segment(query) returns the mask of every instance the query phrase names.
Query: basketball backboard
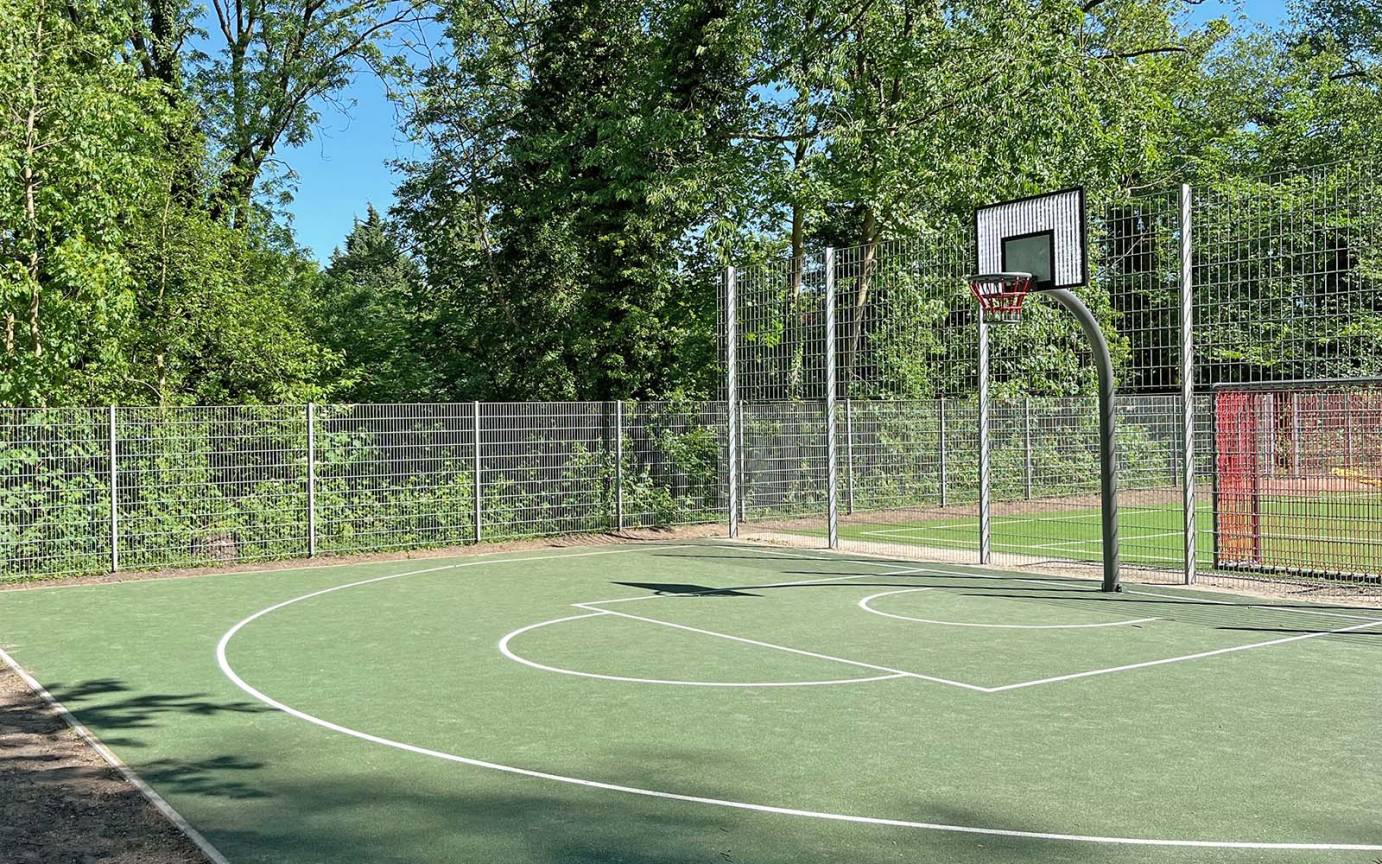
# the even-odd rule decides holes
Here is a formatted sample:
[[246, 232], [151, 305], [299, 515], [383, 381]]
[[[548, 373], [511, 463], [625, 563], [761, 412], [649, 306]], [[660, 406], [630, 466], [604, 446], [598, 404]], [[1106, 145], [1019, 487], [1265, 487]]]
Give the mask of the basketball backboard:
[[1083, 188], [1074, 188], [980, 207], [975, 212], [976, 252], [976, 274], [987, 275], [1009, 272], [1031, 273], [1034, 277], [1033, 291], [1077, 287], [1087, 283], [1085, 198]]

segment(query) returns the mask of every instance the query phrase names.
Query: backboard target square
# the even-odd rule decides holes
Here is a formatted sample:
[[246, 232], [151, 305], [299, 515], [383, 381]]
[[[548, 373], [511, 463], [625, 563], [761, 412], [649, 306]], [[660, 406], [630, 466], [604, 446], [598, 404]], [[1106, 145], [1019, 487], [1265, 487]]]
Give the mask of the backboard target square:
[[1008, 272], [1026, 272], [1034, 275], [1034, 290], [1078, 287], [1088, 283], [1086, 252], [1086, 215], [1084, 191], [1080, 187], [1051, 193], [997, 203], [978, 208], [975, 213], [976, 251], [975, 274], [987, 275]]

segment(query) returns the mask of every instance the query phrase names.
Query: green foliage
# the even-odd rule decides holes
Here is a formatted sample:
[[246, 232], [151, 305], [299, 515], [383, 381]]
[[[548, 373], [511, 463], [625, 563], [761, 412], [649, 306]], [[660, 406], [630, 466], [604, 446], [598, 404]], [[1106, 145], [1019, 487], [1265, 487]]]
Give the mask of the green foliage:
[[137, 287], [122, 249], [134, 220], [155, 198], [161, 172], [160, 123], [173, 123], [156, 87], [140, 78], [135, 67], [120, 60], [120, 46], [132, 23], [126, 6], [101, 2], [56, 3], [45, 0], [5, 0], [0, 5], [0, 100], [0, 358], [0, 404], [72, 404], [102, 397], [121, 363], [122, 340], [133, 314]]
[[644, 3], [563, 0], [510, 14], [466, 1], [443, 4], [456, 55], [429, 71], [412, 126], [434, 143], [432, 160], [408, 165], [397, 216], [414, 238], [428, 275], [428, 292], [440, 310], [439, 346], [458, 360], [448, 373], [455, 396], [494, 398], [608, 399], [702, 390], [711, 385], [705, 372], [684, 362], [704, 359], [712, 344], [714, 301], [687, 272], [693, 238], [723, 199], [722, 172], [739, 158], [732, 141], [743, 82], [745, 23], [741, 12], [713, 1], [650, 7]]
[[425, 19], [419, 0], [211, 0], [218, 50], [197, 55], [190, 84], [213, 142], [211, 166], [216, 176], [208, 195], [212, 214], [237, 225], [256, 216], [255, 196], [283, 201], [290, 197], [285, 176], [275, 176], [273, 156], [282, 145], [300, 146], [310, 140], [318, 119], [317, 106], [347, 87], [363, 67], [390, 78], [404, 73], [402, 61], [384, 50], [396, 28], [406, 28]]
[[392, 229], [371, 206], [365, 219], [357, 223], [341, 250], [336, 250], [312, 299], [319, 321], [320, 340], [343, 359], [338, 397], [359, 402], [387, 402], [423, 399], [438, 389], [437, 374], [428, 339], [432, 317], [421, 294], [423, 279], [419, 268], [402, 249]]

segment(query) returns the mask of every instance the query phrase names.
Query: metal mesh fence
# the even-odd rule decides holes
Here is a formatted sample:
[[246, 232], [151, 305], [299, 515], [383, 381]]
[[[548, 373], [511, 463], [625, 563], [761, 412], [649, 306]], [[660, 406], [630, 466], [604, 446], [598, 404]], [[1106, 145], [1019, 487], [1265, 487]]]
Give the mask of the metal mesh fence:
[[306, 547], [306, 427], [304, 410], [290, 406], [241, 406], [176, 409], [122, 408], [115, 409], [115, 470], [118, 505], [115, 516], [118, 560], [121, 567], [139, 568], [261, 560], [301, 554]]
[[224, 564], [327, 553], [357, 553], [446, 546], [485, 540], [713, 521], [726, 515], [725, 404], [693, 403], [506, 403], [61, 409], [8, 409], [0, 418], [0, 580], [121, 569]]
[[1215, 465], [1213, 502], [1214, 564], [1221, 568], [1374, 580], [1382, 570], [1382, 380], [1352, 383], [1281, 383], [1266, 387], [1234, 385], [1217, 389], [1214, 404]]
[[[989, 506], [979, 505], [980, 345], [975, 306], [962, 276], [973, 268], [972, 229], [951, 226], [913, 239], [881, 242], [809, 257], [796, 268], [776, 264], [736, 272], [741, 326], [735, 357], [750, 376], [736, 394], [746, 415], [771, 419], [744, 423], [739, 467], [746, 489], [741, 506], [750, 531], [798, 534], [811, 544], [831, 535], [827, 517], [824, 339], [834, 337], [840, 408], [836, 422], [841, 545], [871, 553], [930, 554], [976, 563], [983, 556], [980, 523], [986, 520], [994, 562], [1065, 570], [1097, 563], [1101, 556], [1097, 419], [1087, 345], [1075, 322], [1055, 304], [1033, 295], [1019, 324], [988, 327]], [[1337, 567], [1336, 534], [1343, 530], [1366, 562], [1378, 527], [1370, 511], [1354, 505], [1296, 519], [1290, 531], [1298, 552], [1290, 564], [1270, 566], [1215, 558], [1223, 527], [1214, 519], [1216, 416], [1211, 389], [1226, 384], [1322, 378], [1357, 380], [1382, 373], [1382, 220], [1376, 166], [1359, 160], [1259, 178], [1235, 178], [1099, 203], [1089, 223], [1092, 283], [1077, 292], [1100, 320], [1114, 355], [1119, 390], [1120, 546], [1124, 563], [1142, 579], [1193, 581], [1201, 570], [1220, 583], [1244, 580], [1370, 591], [1382, 581], [1382, 565]], [[1311, 423], [1303, 406], [1296, 448], [1346, 447], [1340, 423], [1359, 424], [1362, 409], [1335, 402], [1318, 410], [1336, 419]], [[799, 309], [783, 326], [754, 326], [771, 318], [760, 309]], [[834, 300], [834, 334], [822, 335], [821, 305]], [[1351, 462], [1335, 471], [1367, 471]]]
[[[988, 327], [988, 495], [980, 482], [980, 346], [975, 305], [962, 278], [974, 263], [970, 230], [953, 223], [912, 239], [881, 242], [739, 270], [732, 281], [737, 382], [718, 403], [542, 403], [4, 410], [0, 421], [0, 578], [442, 546], [484, 540], [722, 520], [733, 512], [753, 530], [841, 544], [865, 551], [976, 561], [987, 547], [994, 563], [1064, 570], [1100, 561], [1098, 442], [1092, 371], [1080, 328], [1056, 304], [1033, 295], [1019, 324]], [[1099, 318], [1113, 350], [1119, 384], [1120, 536], [1124, 563], [1142, 579], [1240, 579], [1377, 591], [1382, 579], [1374, 492], [1382, 347], [1382, 218], [1374, 164], [1351, 162], [1102, 202], [1090, 221], [1091, 284], [1078, 293]], [[1240, 473], [1251, 449], [1256, 498], [1221, 508], [1226, 458]], [[1242, 525], [1255, 517], [1257, 550], [1243, 553]], [[1271, 383], [1282, 385], [1236, 402], [1224, 394]], [[1332, 379], [1339, 387], [1290, 387], [1301, 379]], [[721, 333], [729, 335], [729, 295], [721, 297]]]
[[1262, 178], [1226, 181], [1198, 191], [1193, 231], [1195, 255], [1196, 386], [1205, 387], [1228, 383], [1382, 376], [1382, 291], [1382, 212], [1376, 163], [1346, 162]]
[[725, 403], [626, 402], [619, 406], [623, 427], [622, 459], [617, 474], [623, 502], [616, 501], [616, 521], [621, 528], [645, 528], [719, 521], [726, 517], [727, 495], [722, 483], [726, 476], [724, 439], [727, 427]]
[[314, 441], [315, 552], [357, 552], [460, 544], [475, 541], [474, 450], [474, 412], [471, 404], [327, 406], [317, 407]]
[[3, 551], [3, 574], [21, 576], [43, 573], [68, 573], [101, 570], [110, 566], [110, 534], [109, 411], [104, 409], [0, 409], [0, 547]]

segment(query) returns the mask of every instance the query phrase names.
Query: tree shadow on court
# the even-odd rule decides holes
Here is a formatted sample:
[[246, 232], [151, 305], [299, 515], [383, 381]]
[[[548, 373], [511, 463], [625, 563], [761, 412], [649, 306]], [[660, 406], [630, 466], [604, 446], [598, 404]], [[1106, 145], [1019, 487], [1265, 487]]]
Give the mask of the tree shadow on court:
[[[56, 682], [48, 691], [108, 747], [143, 748], [147, 743], [129, 732], [156, 729], [179, 716], [208, 717], [224, 713], [247, 714], [270, 710], [254, 702], [212, 700], [205, 693], [155, 694], [136, 692], [116, 679], [93, 679], [69, 685]], [[0, 772], [24, 772], [29, 782], [64, 787], [79, 787], [96, 776], [110, 773], [105, 761], [75, 762], [41, 746], [41, 741], [53, 741], [53, 736], [70, 734], [65, 723], [34, 696], [0, 704]], [[263, 793], [248, 784], [225, 776], [230, 772], [253, 772], [264, 764], [230, 754], [195, 761], [157, 760], [135, 766], [146, 779], [157, 780], [168, 788], [231, 798], [260, 797]]]
[[[94, 750], [76, 736], [57, 712], [14, 676], [0, 673], [0, 861], [68, 862], [111, 861], [162, 864], [203, 860], [200, 852], [163, 817]], [[228, 772], [258, 770], [263, 763], [227, 756], [187, 763], [164, 760], [137, 766], [143, 777], [165, 793], [189, 791], [226, 798], [243, 798], [269, 794], [226, 776]], [[147, 725], [133, 715], [180, 705], [204, 712], [211, 709], [204, 698], [184, 698], [121, 706], [120, 715], [140, 729]], [[78, 699], [126, 691], [116, 682], [106, 680], [56, 688], [60, 694]], [[124, 741], [129, 746], [141, 746], [139, 741]]]
[[228, 713], [245, 714], [269, 711], [261, 704], [244, 700], [230, 701], [213, 700], [208, 693], [149, 693], [135, 690], [117, 679], [103, 678], [68, 684], [57, 682], [47, 688], [54, 698], [79, 717], [83, 723], [102, 732], [103, 740], [110, 744], [140, 746], [133, 740], [107, 736], [113, 730], [135, 730], [155, 727], [164, 715], [188, 715], [204, 717]]
[[[1037, 838], [982, 836], [823, 820], [781, 813], [764, 813], [684, 801], [668, 801], [603, 790], [585, 790], [528, 778], [514, 778], [461, 766], [440, 776], [422, 765], [419, 778], [362, 773], [340, 776], [297, 777], [273, 784], [272, 819], [241, 819], [241, 828], [211, 828], [209, 837], [231, 857], [273, 860], [500, 862], [551, 864], [797, 864], [804, 862], [887, 864], [1010, 862], [1092, 862], [1109, 860], [1107, 847], [1057, 842]], [[937, 804], [891, 801], [891, 816], [946, 824], [1024, 826], [1012, 818]], [[679, 758], [666, 750], [630, 752], [630, 761], [607, 774], [615, 782], [641, 788], [666, 788], [668, 780], [661, 770], [643, 771], [637, 760], [653, 752], [667, 768]], [[733, 784], [693, 784], [682, 778], [683, 792], [732, 801], [737, 797]], [[1138, 855], [1119, 855], [1119, 862], [1142, 861]]]

